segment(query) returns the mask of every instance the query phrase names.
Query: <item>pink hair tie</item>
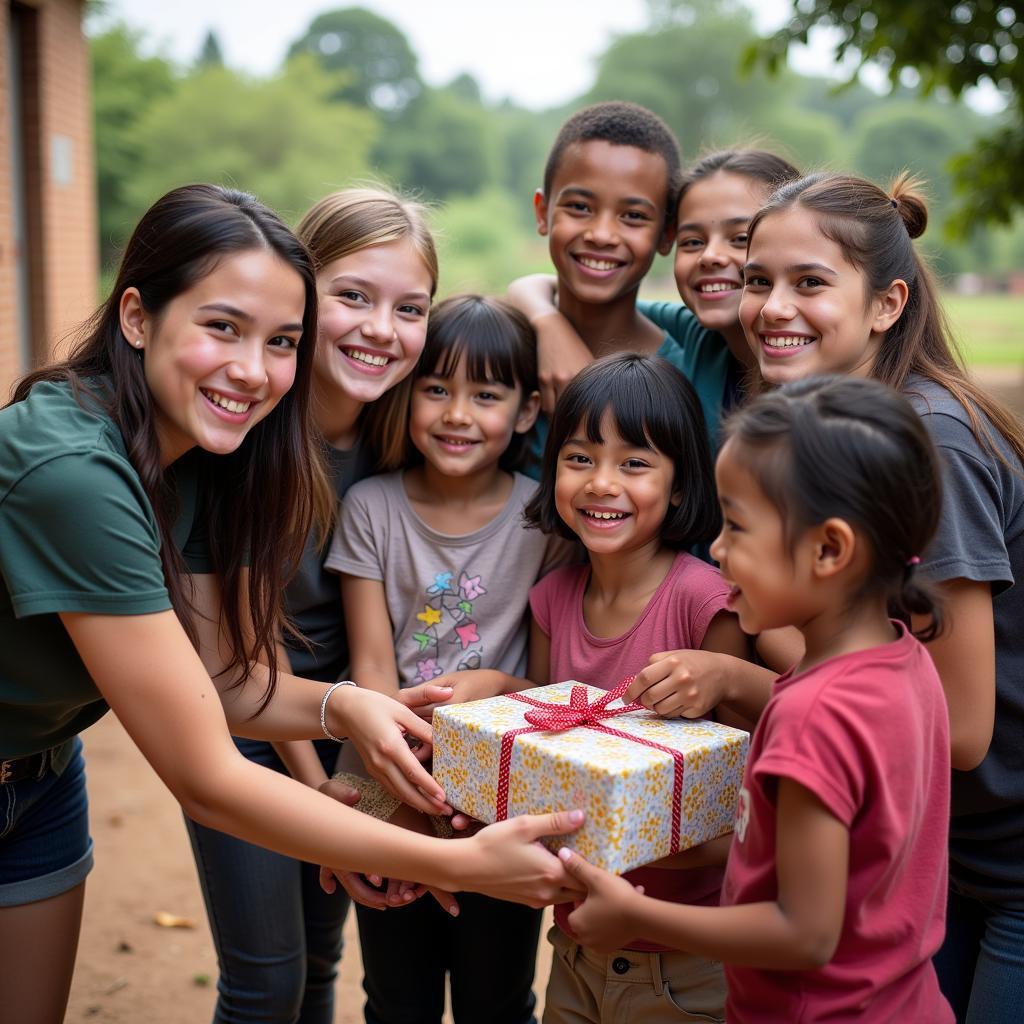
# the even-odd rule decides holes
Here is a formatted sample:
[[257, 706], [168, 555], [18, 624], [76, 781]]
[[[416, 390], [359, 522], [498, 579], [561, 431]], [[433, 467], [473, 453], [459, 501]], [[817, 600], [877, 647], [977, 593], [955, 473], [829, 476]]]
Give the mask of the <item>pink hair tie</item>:
[[919, 556], [915, 555], [907, 559], [906, 563], [905, 563], [908, 568], [912, 568], [920, 564], [921, 560]]

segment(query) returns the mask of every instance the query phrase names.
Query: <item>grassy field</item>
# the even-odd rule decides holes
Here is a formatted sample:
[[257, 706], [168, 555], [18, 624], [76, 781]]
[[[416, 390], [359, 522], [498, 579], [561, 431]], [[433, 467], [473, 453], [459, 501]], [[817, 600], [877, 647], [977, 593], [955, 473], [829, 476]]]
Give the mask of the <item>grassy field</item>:
[[1024, 367], [1024, 296], [995, 295], [967, 296], [945, 294], [942, 299], [952, 327], [968, 363], [979, 366]]

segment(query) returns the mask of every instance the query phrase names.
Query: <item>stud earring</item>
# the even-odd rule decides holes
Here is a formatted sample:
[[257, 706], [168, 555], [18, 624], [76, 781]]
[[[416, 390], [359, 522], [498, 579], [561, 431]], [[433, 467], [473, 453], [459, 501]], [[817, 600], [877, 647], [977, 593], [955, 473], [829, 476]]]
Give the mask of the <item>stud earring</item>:
[[135, 340], [134, 344], [136, 348], [141, 348], [143, 345], [143, 339], [140, 338]]

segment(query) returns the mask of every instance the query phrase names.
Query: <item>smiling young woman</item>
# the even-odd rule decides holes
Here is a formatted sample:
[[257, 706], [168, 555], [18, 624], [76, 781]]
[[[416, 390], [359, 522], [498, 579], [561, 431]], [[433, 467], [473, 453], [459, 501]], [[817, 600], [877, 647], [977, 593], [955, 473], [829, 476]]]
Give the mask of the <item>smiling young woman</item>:
[[276, 668], [281, 579], [299, 560], [312, 518], [312, 466], [308, 408], [317, 313], [317, 287], [307, 252], [275, 215], [246, 194], [197, 184], [169, 192], [146, 213], [128, 243], [115, 286], [69, 360], [29, 375], [0, 415], [0, 787], [8, 811], [0, 851], [0, 981], [5, 1017], [22, 1022], [61, 1020], [76, 951], [84, 882], [92, 861], [79, 732], [112, 707], [138, 746], [192, 819], [301, 859], [545, 903], [567, 877], [556, 858], [532, 843], [541, 834], [575, 828], [568, 816], [516, 821], [450, 847], [382, 824], [243, 758], [230, 741], [229, 730], [258, 739], [349, 736], [373, 774], [396, 795], [425, 811], [444, 809], [443, 795], [409, 749], [407, 734], [429, 743], [430, 728], [404, 706], [372, 691], [301, 680]]

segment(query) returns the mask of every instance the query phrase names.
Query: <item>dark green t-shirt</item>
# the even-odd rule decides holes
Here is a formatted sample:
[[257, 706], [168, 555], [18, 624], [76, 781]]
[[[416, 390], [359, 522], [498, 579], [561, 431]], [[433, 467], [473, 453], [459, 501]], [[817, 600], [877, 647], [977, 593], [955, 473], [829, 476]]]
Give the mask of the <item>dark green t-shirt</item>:
[[[160, 536], [154, 513], [115, 424], [87, 395], [81, 406], [66, 383], [39, 383], [25, 400], [0, 411], [0, 758], [20, 757], [63, 743], [101, 717], [108, 709], [58, 618], [59, 612], [86, 612], [110, 615], [138, 615], [170, 609], [160, 556]], [[197, 480], [193, 461], [185, 455], [169, 473], [178, 496], [179, 513], [173, 534], [191, 572], [210, 571], [204, 533], [196, 528]]]

